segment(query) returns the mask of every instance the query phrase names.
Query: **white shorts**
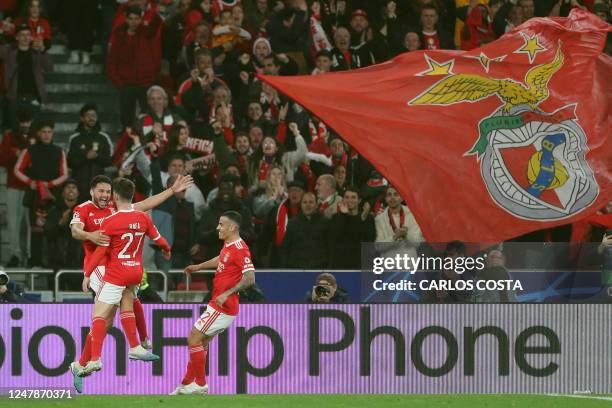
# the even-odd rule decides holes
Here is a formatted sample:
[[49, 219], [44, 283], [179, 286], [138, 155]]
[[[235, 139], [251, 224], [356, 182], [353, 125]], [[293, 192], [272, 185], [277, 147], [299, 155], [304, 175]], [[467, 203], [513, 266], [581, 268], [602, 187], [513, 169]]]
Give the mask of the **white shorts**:
[[[104, 284], [105, 266], [103, 265], [95, 268], [90, 277], [89, 287], [98, 295], [99, 295], [100, 290]], [[134, 297], [137, 297], [138, 292], [139, 288], [139, 285], [133, 285], [133, 291]], [[98, 296], [95, 297], [98, 298]]]
[[[97, 295], [95, 300], [111, 305], [119, 306], [122, 298], [123, 291], [126, 289], [126, 286], [121, 286], [117, 285], [107, 282], [103, 282]], [[127, 287], [127, 288], [132, 290], [135, 297], [138, 291], [139, 285], [131, 285]]]
[[90, 276], [90, 279], [89, 286], [96, 294], [97, 295], [104, 282], [105, 268], [105, 266], [99, 266], [94, 269], [94, 270]]
[[236, 317], [236, 316], [229, 315], [219, 312], [211, 306], [209, 304], [206, 310], [194, 323], [194, 327], [205, 335], [211, 337], [221, 333], [230, 326]]

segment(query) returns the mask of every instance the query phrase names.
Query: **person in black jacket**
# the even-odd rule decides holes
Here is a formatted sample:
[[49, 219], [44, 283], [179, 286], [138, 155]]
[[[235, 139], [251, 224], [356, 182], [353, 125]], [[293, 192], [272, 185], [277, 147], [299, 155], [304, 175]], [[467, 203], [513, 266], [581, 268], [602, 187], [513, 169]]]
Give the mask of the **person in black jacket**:
[[283, 267], [299, 269], [314, 269], [325, 268], [328, 266], [329, 250], [328, 239], [329, 221], [322, 216], [317, 210], [317, 204], [315, 194], [308, 192], [303, 195], [301, 205], [301, 212], [296, 218], [292, 219], [288, 222], [287, 229], [281, 249], [281, 264]]
[[454, 49], [453, 39], [451, 34], [445, 30], [439, 22], [439, 11], [434, 5], [426, 5], [422, 7], [420, 21], [421, 25], [420, 38], [423, 49], [425, 50]]
[[344, 289], [338, 287], [335, 276], [330, 273], [322, 273], [317, 276], [315, 286], [305, 294], [305, 303], [347, 303], [351, 301], [348, 294]]
[[338, 212], [331, 218], [330, 233], [330, 268], [335, 269], [348, 269], [361, 270], [361, 242], [374, 242], [376, 235], [374, 220], [370, 213], [370, 206], [368, 202], [364, 203], [361, 213], [359, 210], [360, 200], [358, 189], [349, 186], [344, 193], [343, 201], [338, 205]]
[[80, 192], [79, 203], [89, 199], [89, 182], [95, 175], [104, 174], [104, 169], [112, 164], [112, 143], [109, 135], [101, 131], [98, 121], [97, 108], [96, 104], [85, 104], [80, 111], [80, 121], [76, 129], [75, 133], [70, 136], [68, 151], [68, 167], [72, 170], [72, 175], [75, 179]]

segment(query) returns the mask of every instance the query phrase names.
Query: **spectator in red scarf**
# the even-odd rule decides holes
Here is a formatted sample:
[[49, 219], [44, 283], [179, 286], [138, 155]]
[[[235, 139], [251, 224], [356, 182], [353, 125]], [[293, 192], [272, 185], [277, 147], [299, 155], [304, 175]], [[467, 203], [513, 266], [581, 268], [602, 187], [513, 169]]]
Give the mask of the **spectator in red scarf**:
[[187, 13], [185, 17], [184, 32], [184, 38], [187, 38], [196, 26], [201, 23], [205, 23], [206, 25], [211, 26], [214, 22], [214, 17], [212, 13], [212, 0], [193, 0], [191, 6], [191, 10]]
[[184, 44], [182, 50], [182, 56], [183, 62], [187, 70], [190, 71], [196, 67], [196, 54], [201, 50], [210, 50], [211, 28], [206, 22], [199, 22], [193, 29], [190, 35], [184, 40]]
[[250, 146], [252, 151], [253, 152], [257, 151], [260, 147], [264, 136], [264, 133], [261, 125], [257, 124], [258, 125], [253, 125], [249, 128], [248, 137], [250, 142]]
[[337, 213], [339, 204], [342, 200], [342, 197], [338, 194], [335, 177], [329, 174], [325, 174], [318, 177], [315, 188], [317, 194], [318, 202], [318, 209], [321, 214], [325, 216], [326, 219], [330, 219]]
[[402, 204], [402, 199], [397, 190], [392, 186], [388, 186], [385, 195], [385, 201], [388, 208], [376, 217], [375, 221], [376, 227], [376, 242], [388, 242], [407, 241], [413, 245], [417, 245], [423, 241], [423, 236], [414, 216], [406, 206]]
[[168, 108], [168, 96], [165, 90], [159, 86], [155, 85], [148, 89], [146, 93], [147, 103], [145, 110], [139, 116], [135, 127], [144, 137], [145, 144], [153, 142], [157, 145], [158, 149], [157, 155], [163, 155], [168, 141], [168, 131], [180, 120]]
[[265, 266], [272, 267], [280, 267], [280, 250], [286, 231], [288, 222], [297, 216], [300, 208], [302, 198], [305, 192], [305, 185], [299, 181], [294, 181], [287, 184], [287, 194], [280, 204], [271, 209], [268, 213], [259, 241], [259, 251], [262, 262]]

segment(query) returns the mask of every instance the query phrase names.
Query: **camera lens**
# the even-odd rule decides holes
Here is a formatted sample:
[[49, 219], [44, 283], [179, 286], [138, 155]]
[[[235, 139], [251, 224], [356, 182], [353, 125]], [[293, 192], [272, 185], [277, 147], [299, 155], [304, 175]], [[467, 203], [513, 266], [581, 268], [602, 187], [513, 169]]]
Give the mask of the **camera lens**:
[[316, 296], [324, 296], [328, 295], [330, 291], [328, 287], [321, 285], [317, 285], [315, 288], [315, 292]]
[[0, 286], [8, 284], [9, 280], [9, 279], [8, 275], [4, 272], [0, 271]]

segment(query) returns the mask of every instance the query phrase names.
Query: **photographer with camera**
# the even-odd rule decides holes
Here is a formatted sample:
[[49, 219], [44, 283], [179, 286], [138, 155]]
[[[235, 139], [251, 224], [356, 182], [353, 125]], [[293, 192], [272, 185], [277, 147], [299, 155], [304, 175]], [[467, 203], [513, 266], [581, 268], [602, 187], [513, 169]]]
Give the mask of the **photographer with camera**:
[[0, 269], [0, 303], [31, 303], [23, 297], [24, 290], [21, 286], [10, 281], [8, 274], [4, 271]]
[[350, 302], [348, 294], [345, 290], [338, 288], [336, 278], [330, 273], [322, 273], [317, 276], [315, 287], [313, 286], [312, 290], [306, 293], [306, 303], [346, 303]]

